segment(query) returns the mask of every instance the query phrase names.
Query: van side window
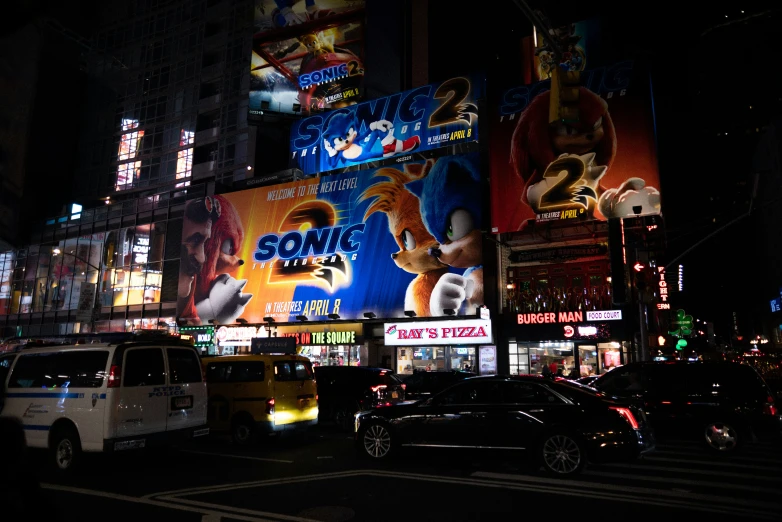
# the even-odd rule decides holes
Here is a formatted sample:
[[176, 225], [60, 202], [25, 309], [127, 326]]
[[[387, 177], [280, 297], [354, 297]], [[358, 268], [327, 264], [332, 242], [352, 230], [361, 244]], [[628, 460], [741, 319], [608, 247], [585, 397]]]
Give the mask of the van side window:
[[231, 372], [231, 363], [211, 363], [207, 365], [206, 372], [206, 379], [208, 383], [221, 383], [228, 382]]
[[0, 392], [5, 385], [5, 381], [10, 371], [10, 367], [16, 355], [9, 355], [4, 357], [0, 357]]
[[294, 381], [311, 380], [314, 378], [311, 363], [308, 361], [283, 361], [274, 363], [275, 379], [277, 381]]
[[264, 382], [264, 363], [261, 361], [249, 361], [247, 362], [233, 362], [230, 377], [231, 382]]
[[127, 387], [148, 386], [161, 385], [165, 384], [165, 371], [164, 367], [163, 354], [161, 348], [144, 348], [140, 349], [129, 349], [125, 354], [124, 374], [122, 378], [122, 386]]
[[50, 353], [46, 354], [29, 354], [20, 356], [15, 365], [8, 384], [8, 388], [38, 388], [47, 387], [45, 384], [47, 371], [50, 366], [55, 354]]
[[171, 384], [198, 383], [202, 382], [202, 374], [200, 362], [197, 355], [194, 350], [184, 349], [167, 348], [167, 352], [169, 367]]
[[57, 354], [56, 360], [57, 386], [63, 388], [97, 388], [103, 385], [108, 357], [108, 351], [68, 351]]

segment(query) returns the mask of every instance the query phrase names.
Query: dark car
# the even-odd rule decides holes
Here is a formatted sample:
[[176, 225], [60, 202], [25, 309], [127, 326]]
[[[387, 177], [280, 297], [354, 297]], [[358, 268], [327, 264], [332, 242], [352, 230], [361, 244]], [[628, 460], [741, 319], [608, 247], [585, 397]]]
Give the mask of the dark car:
[[645, 362], [627, 364], [600, 377], [593, 385], [597, 390], [613, 396], [637, 400], [642, 403], [651, 423], [660, 437], [692, 437], [704, 441], [710, 447], [723, 453], [735, 450], [748, 440], [759, 439], [779, 440], [782, 430], [782, 417], [775, 403], [774, 395], [755, 369], [747, 365], [728, 362]]
[[593, 383], [600, 377], [596, 375], [592, 375], [590, 376], [582, 377], [578, 379], [575, 380], [576, 383], [583, 384], [581, 385], [592, 387]]
[[356, 445], [359, 452], [372, 458], [386, 458], [400, 447], [455, 448], [519, 452], [557, 476], [580, 472], [588, 460], [598, 462], [632, 459], [654, 448], [654, 438], [640, 409], [628, 403], [604, 397], [596, 391], [564, 379], [552, 379], [534, 376], [488, 376], [467, 379], [424, 401], [357, 413], [355, 420]]
[[420, 371], [408, 376], [402, 380], [406, 386], [405, 392], [407, 400], [419, 400], [426, 399], [456, 383], [468, 378], [477, 376], [477, 374], [465, 371], [431, 372]]
[[381, 368], [346, 366], [323, 366], [314, 368], [318, 392], [319, 422], [333, 422], [346, 429], [352, 428], [354, 414], [359, 411], [382, 406], [389, 406], [405, 400], [405, 385], [391, 370]]

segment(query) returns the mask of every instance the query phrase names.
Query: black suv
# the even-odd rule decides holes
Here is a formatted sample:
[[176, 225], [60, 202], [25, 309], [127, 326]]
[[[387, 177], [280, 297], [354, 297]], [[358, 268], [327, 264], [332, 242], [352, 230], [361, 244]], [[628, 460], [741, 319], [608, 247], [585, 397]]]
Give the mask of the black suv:
[[778, 440], [782, 434], [782, 419], [772, 392], [754, 368], [746, 365], [726, 362], [645, 362], [628, 364], [601, 376], [591, 386], [608, 395], [626, 398], [634, 398], [642, 401], [649, 420], [658, 436], [695, 437], [706, 442], [710, 448], [723, 452], [728, 452], [753, 439]]
[[411, 375], [403, 377], [403, 381], [406, 386], [405, 393], [406, 400], [419, 400], [426, 399], [450, 386], [467, 378], [476, 376], [475, 373], [464, 371], [436, 371], [432, 372], [418, 371]]
[[405, 400], [405, 385], [388, 369], [369, 367], [339, 366], [322, 366], [314, 368], [318, 391], [319, 423], [333, 422], [346, 429], [353, 428], [354, 413], [376, 407], [389, 406]]

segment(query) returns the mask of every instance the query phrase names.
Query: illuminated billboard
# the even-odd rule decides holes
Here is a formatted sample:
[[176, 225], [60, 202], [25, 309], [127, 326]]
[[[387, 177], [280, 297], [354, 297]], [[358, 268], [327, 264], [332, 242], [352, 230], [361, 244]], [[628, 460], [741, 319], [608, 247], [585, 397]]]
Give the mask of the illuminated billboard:
[[306, 175], [341, 169], [370, 162], [395, 161], [409, 154], [478, 140], [478, 99], [484, 95], [484, 80], [479, 77], [455, 77], [437, 84], [431, 84], [385, 97], [302, 119], [291, 128], [290, 167], [300, 169]]
[[577, 123], [549, 125], [550, 80], [518, 87], [505, 91], [499, 105], [493, 112], [491, 124], [492, 146], [491, 150], [492, 232], [499, 233], [519, 231], [536, 222], [602, 220], [614, 217], [627, 217], [659, 214], [661, 208], [653, 113], [647, 81], [630, 82], [634, 62], [627, 61], [584, 72], [578, 98], [579, 119]]
[[369, 311], [380, 317], [398, 317], [411, 310], [419, 316], [443, 316], [446, 310], [475, 313], [475, 306], [483, 304], [483, 289], [480, 180], [477, 152], [352, 173], [344, 173], [188, 201], [185, 212], [179, 292], [178, 317], [191, 324], [207, 323], [211, 319], [220, 324], [234, 324], [239, 317], [253, 324], [272, 316], [277, 322], [295, 321], [298, 316], [321, 321], [336, 313], [342, 319], [361, 318]]
[[364, 1], [329, 0], [298, 2], [287, 0], [260, 0], [256, 4], [249, 104], [250, 116], [260, 116], [265, 111], [299, 114], [306, 114], [356, 104], [363, 96], [364, 63], [363, 56], [364, 21]]

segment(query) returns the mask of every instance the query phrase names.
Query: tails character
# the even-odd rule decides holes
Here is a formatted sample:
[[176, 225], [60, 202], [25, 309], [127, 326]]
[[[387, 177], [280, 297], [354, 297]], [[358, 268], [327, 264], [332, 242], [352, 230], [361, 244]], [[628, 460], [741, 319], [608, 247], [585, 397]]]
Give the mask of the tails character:
[[[371, 123], [366, 131], [360, 133], [359, 124], [354, 113], [350, 112], [333, 113], [323, 134], [324, 138], [323, 145], [329, 156], [329, 167], [334, 168], [340, 167], [340, 163], [359, 162], [373, 159], [390, 157], [400, 153], [410, 152], [420, 146], [420, 139], [417, 135], [404, 140], [395, 139], [393, 123], [386, 120], [380, 120]], [[382, 151], [373, 151], [374, 145], [379, 138], [381, 142]]]
[[425, 177], [434, 164], [433, 160], [429, 160], [424, 164], [407, 164], [404, 172], [393, 168], [382, 168], [377, 170], [374, 177], [384, 177], [390, 180], [371, 185], [360, 196], [359, 201], [373, 200], [365, 212], [364, 221], [373, 213], [382, 212], [387, 215], [389, 230], [401, 250], [390, 255], [397, 266], [405, 271], [418, 275], [409, 283], [405, 296], [405, 310], [414, 310], [417, 316], [431, 316], [430, 303], [432, 294], [437, 282], [448, 270], [447, 266], [429, 254], [429, 248], [437, 248], [437, 241], [427, 230], [423, 222], [419, 199], [405, 187], [405, 183]]
[[440, 244], [429, 249], [431, 255], [451, 267], [466, 269], [462, 275], [448, 273], [439, 279], [430, 299], [430, 308], [432, 315], [445, 315], [443, 310], [450, 309], [458, 311], [466, 300], [470, 308], [484, 304], [482, 256], [482, 224], [480, 175], [476, 165], [465, 157], [447, 157], [439, 159], [426, 177], [407, 184], [408, 189], [419, 197], [424, 225]]
[[233, 323], [243, 312], [246, 305], [253, 296], [242, 291], [247, 281], [234, 279], [230, 274], [245, 262], [237, 256], [243, 242], [244, 232], [240, 216], [230, 201], [223, 196], [212, 196], [220, 210], [219, 216], [212, 225], [211, 236], [205, 245], [206, 260], [196, 281], [195, 296], [195, 306], [201, 321], [205, 322], [211, 319], [223, 324]]

